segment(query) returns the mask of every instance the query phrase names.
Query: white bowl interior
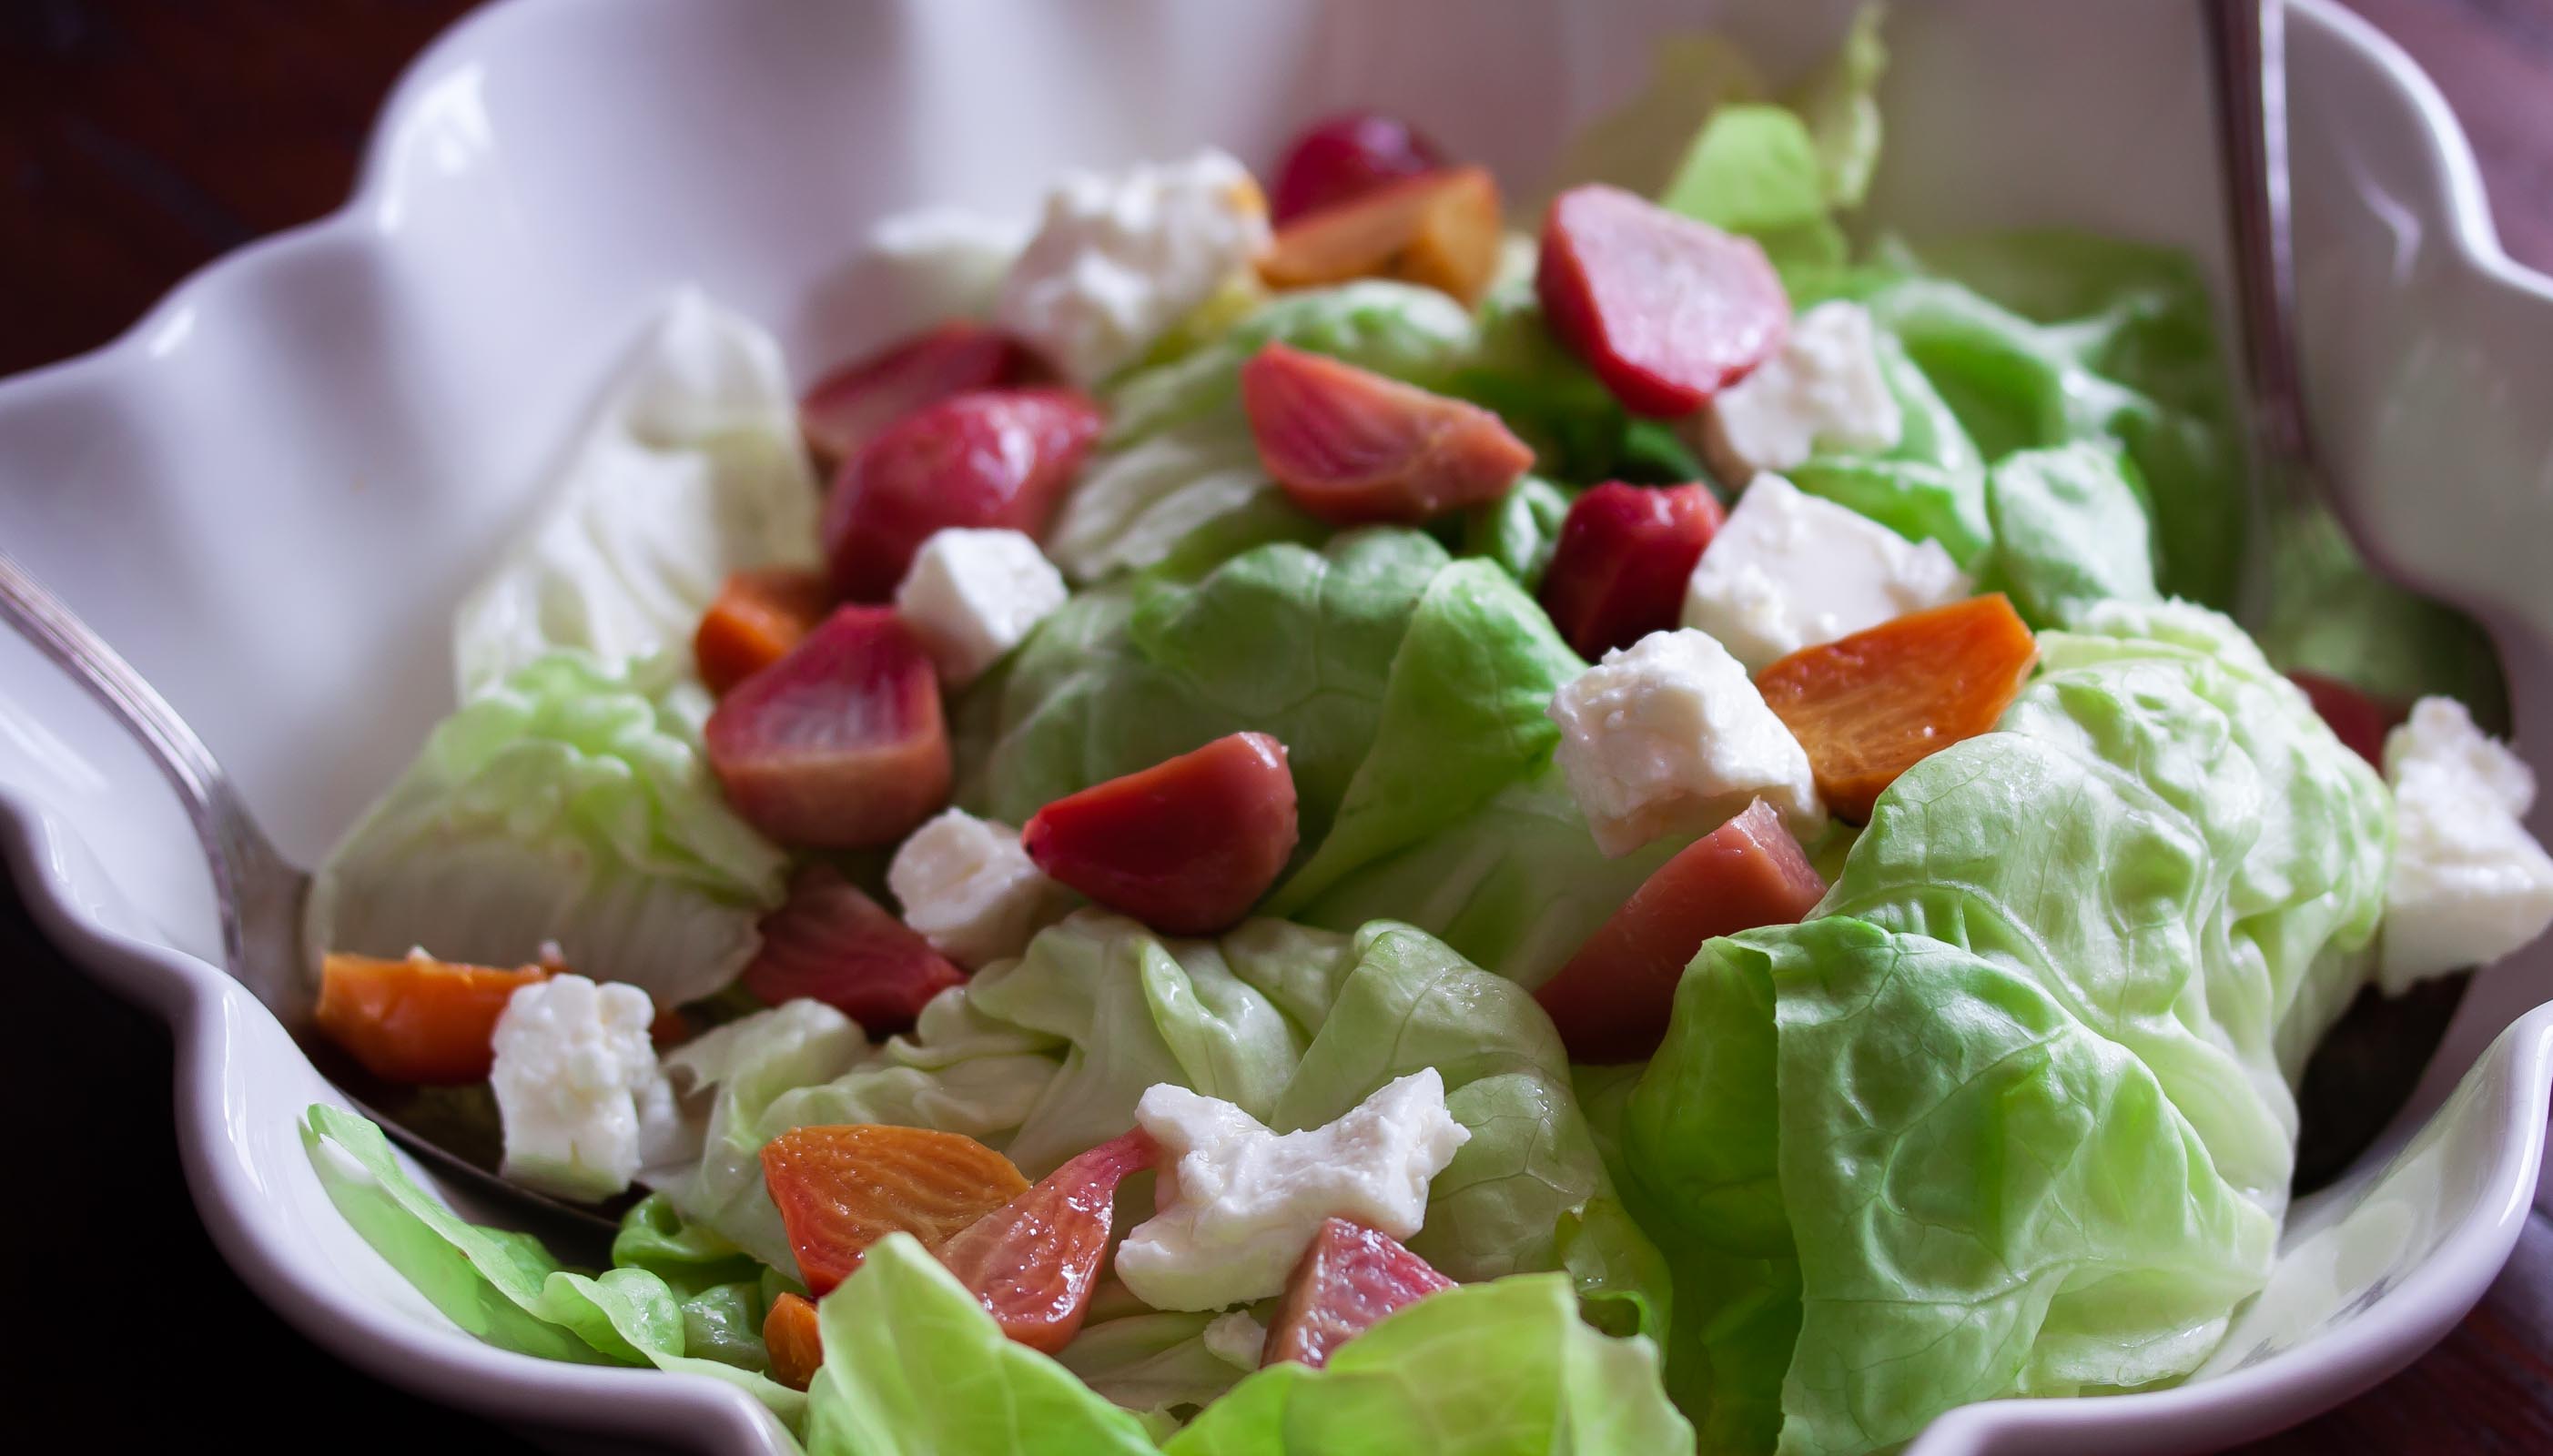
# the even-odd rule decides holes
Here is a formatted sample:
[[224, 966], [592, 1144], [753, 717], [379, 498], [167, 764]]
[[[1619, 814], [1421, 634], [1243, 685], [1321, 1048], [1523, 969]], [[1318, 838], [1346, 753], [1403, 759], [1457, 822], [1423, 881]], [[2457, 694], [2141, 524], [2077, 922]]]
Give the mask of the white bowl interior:
[[[1640, 87], [1652, 39], [1723, 22], [1780, 74], [1824, 53], [1850, 4], [1416, 0], [1289, 6], [1139, 0], [1082, 7], [957, 0], [814, 7], [778, 0], [548, 0], [486, 12], [430, 52], [393, 99], [359, 197], [337, 218], [236, 257], [180, 289], [112, 350], [0, 388], [0, 540], [121, 648], [202, 732], [285, 849], [313, 861], [450, 705], [449, 609], [514, 525], [610, 366], [671, 286], [687, 280], [774, 327], [801, 373], [920, 321], [849, 260], [868, 220], [928, 200], [1026, 214], [1054, 171], [1221, 146], [1264, 165], [1301, 120], [1344, 103], [1385, 103], [1533, 195], [1570, 131]], [[2296, 175], [2316, 412], [2353, 514], [2387, 560], [2489, 613], [2509, 652], [2521, 726], [2553, 723], [2553, 578], [2531, 562], [2553, 521], [2553, 412], [2536, 399], [2553, 371], [2553, 291], [2498, 259], [2463, 146], [2426, 85], [2338, 12], [2312, 4], [2295, 23]], [[445, 1393], [523, 1417], [546, 1407], [510, 1393], [595, 1372], [536, 1372], [462, 1343], [343, 1228], [304, 1169], [290, 1121], [324, 1086], [256, 1008], [191, 962], [219, 946], [205, 876], [173, 801], [114, 726], [14, 637], [0, 637], [0, 796], [39, 829], [18, 838], [18, 873], [59, 904], [55, 927], [126, 988], [180, 1021], [196, 1188], [226, 1246], [297, 1319], [432, 1351], [412, 1380], [463, 1362], [495, 1383]], [[2216, 189], [2196, 6], [1945, 0], [1899, 7], [1885, 100], [1889, 139], [1873, 212], [1912, 234], [2028, 224], [2079, 226], [2185, 247], [2221, 275]], [[2492, 1222], [2490, 1204], [2541, 1141], [2545, 1047], [2536, 1027], [2422, 1156], [2477, 1176], [2421, 1175], [2415, 1252]], [[2435, 1108], [2493, 1036], [2553, 987], [2553, 950], [2534, 948], [2474, 996], [2419, 1106]], [[2467, 1272], [2412, 1312], [2373, 1299], [2406, 1333], [2480, 1290]], [[2374, 1166], [2296, 1220], [2300, 1240], [2370, 1195]], [[2295, 1329], [2341, 1306], [2299, 1294]], [[629, 1428], [633, 1387], [607, 1381]]]

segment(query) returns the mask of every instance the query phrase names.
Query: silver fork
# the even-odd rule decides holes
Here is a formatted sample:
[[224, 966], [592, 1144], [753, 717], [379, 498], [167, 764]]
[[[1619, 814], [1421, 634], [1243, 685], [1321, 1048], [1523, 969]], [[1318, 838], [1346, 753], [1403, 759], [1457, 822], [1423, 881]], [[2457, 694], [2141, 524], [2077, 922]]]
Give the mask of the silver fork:
[[369, 1077], [312, 1026], [315, 998], [301, 937], [301, 911], [311, 876], [285, 857], [253, 820], [230, 777], [198, 735], [137, 671], [56, 597], [6, 555], [0, 553], [0, 615], [103, 704], [146, 749], [179, 797], [208, 859], [221, 918], [225, 969], [271, 1011], [351, 1102], [437, 1173], [503, 1204], [545, 1236], [589, 1255], [617, 1228], [605, 1214], [503, 1180], [486, 1159], [435, 1135], [415, 1113], [400, 1116], [401, 1089]]

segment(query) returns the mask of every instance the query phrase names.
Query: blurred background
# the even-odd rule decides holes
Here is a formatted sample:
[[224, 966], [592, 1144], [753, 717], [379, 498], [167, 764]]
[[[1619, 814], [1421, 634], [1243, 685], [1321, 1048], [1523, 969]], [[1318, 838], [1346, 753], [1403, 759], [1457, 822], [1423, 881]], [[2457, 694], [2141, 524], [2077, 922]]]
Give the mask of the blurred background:
[[[412, 1400], [339, 1365], [270, 1314], [219, 1261], [188, 1203], [171, 1133], [168, 1042], [159, 1024], [91, 985], [42, 943], [9, 890], [0, 886], [0, 976], [6, 976], [14, 1050], [0, 1059], [0, 1099], [16, 1110], [0, 1237], [7, 1258], [14, 1427], [41, 1430], [78, 1419], [103, 1451], [251, 1440], [279, 1449], [353, 1444], [367, 1452], [531, 1450], [506, 1434]], [[349, 190], [373, 117], [403, 64], [472, 4], [460, 0], [0, 0], [0, 375], [36, 367], [105, 344], [185, 275], [224, 252], [333, 209]], [[2361, 1451], [2553, 1452], [2553, 1228], [2540, 1213], [2490, 1298], [2442, 1347], [2378, 1391], [2246, 1456]], [[2403, 46], [2439, 83], [2475, 143], [2507, 250], [2518, 262], [2553, 273], [2553, 0], [2345, 0]]]

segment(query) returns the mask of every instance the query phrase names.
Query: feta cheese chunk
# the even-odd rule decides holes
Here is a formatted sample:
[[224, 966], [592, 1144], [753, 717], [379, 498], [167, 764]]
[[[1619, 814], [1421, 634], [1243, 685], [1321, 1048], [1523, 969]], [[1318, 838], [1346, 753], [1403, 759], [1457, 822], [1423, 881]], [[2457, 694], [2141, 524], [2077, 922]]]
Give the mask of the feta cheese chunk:
[[1168, 1168], [1155, 1216], [1129, 1232], [1115, 1258], [1115, 1271], [1130, 1291], [1159, 1310], [1214, 1310], [1278, 1293], [1325, 1219], [1338, 1215], [1407, 1240], [1423, 1225], [1429, 1182], [1471, 1136], [1446, 1110], [1442, 1079], [1433, 1067], [1393, 1080], [1326, 1127], [1278, 1135], [1233, 1104], [1167, 1082], [1150, 1087], [1138, 1103], [1136, 1122], [1155, 1139]]
[[645, 990], [562, 973], [514, 991], [495, 1028], [492, 1083], [502, 1123], [504, 1177], [567, 1198], [595, 1201], [625, 1189], [639, 1168], [678, 1158], [684, 1123], [649, 1039], [654, 1009]]
[[896, 593], [897, 611], [922, 639], [946, 683], [967, 684], [1020, 642], [1044, 618], [1061, 606], [1069, 595], [1063, 579], [1031, 538], [1016, 530], [950, 527], [934, 532], [919, 549]]
[[1246, 1372], [1256, 1370], [1261, 1366], [1268, 1330], [1245, 1309], [1236, 1309], [1222, 1314], [1208, 1324], [1201, 1333], [1201, 1341], [1209, 1354]]
[[1062, 916], [1073, 902], [1069, 891], [1044, 874], [1024, 851], [1018, 831], [951, 808], [921, 826], [898, 848], [887, 870], [887, 884], [901, 906], [905, 923], [944, 955], [971, 970], [993, 961], [1022, 954], [1034, 935]]
[[1704, 552], [1688, 584], [1681, 624], [1709, 632], [1752, 673], [1794, 651], [1848, 635], [1910, 613], [1958, 601], [1971, 594], [1972, 584], [1938, 542], [1916, 543], [1842, 505], [1807, 495], [1778, 475], [1757, 475]]
[[2479, 730], [2462, 703], [2432, 696], [2416, 703], [2407, 722], [2388, 734], [2384, 754], [2386, 777], [2395, 793], [2396, 842], [2381, 936], [2379, 982], [2386, 994], [2398, 994], [2418, 980], [2497, 959], [2532, 942], [2553, 924], [2553, 858], [2519, 822], [2536, 797], [2532, 772], [2508, 747]]
[[1651, 633], [1627, 649], [1617, 648], [1556, 693], [1547, 714], [1563, 730], [1556, 754], [1572, 794], [1604, 853], [1618, 858], [1670, 833], [1706, 834], [1762, 796], [1804, 841], [1823, 829], [1826, 815], [1805, 749], [1767, 704], [1742, 666], [1710, 634], [1689, 628]]
[[1837, 300], [1820, 304], [1797, 316], [1782, 350], [1734, 385], [1718, 392], [1700, 417], [1700, 437], [1706, 459], [1725, 482], [1746, 482], [1760, 472], [1788, 470], [1808, 461], [1819, 446], [1876, 452], [1896, 446], [1903, 432], [1902, 410], [1882, 372], [1872, 320], [1861, 304]]
[[931, 322], [956, 317], [980, 318], [992, 312], [1004, 280], [1027, 244], [1031, 232], [1026, 224], [953, 206], [931, 205], [891, 215], [873, 226], [867, 242], [868, 254], [884, 272], [880, 289], [895, 300], [901, 311]]
[[1068, 172], [1048, 199], [1041, 225], [1005, 280], [996, 307], [996, 324], [1034, 348], [1079, 387], [1087, 389], [1139, 358], [1152, 342], [1206, 299], [1268, 245], [1270, 232], [1264, 196], [1245, 167], [1223, 152], [1207, 150], [1182, 163], [1138, 167], [1114, 175]]

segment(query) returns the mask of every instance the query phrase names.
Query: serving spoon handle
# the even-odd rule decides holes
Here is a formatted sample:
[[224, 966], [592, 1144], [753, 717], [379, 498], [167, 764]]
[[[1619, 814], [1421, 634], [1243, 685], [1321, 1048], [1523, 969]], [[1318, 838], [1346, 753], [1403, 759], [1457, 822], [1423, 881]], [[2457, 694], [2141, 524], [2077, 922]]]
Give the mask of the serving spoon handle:
[[384, 1108], [398, 1091], [386, 1085], [365, 1096], [348, 1087], [361, 1077], [309, 1025], [313, 1002], [300, 931], [309, 877], [275, 845], [249, 813], [231, 778], [198, 734], [133, 666], [21, 565], [0, 552], [0, 616], [95, 698], [136, 739], [177, 794], [208, 861], [221, 921], [225, 970], [269, 1008], [355, 1106], [438, 1172], [543, 1225], [548, 1232], [588, 1249], [617, 1229], [613, 1219], [506, 1181], [495, 1172]]

